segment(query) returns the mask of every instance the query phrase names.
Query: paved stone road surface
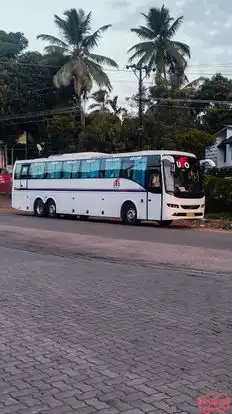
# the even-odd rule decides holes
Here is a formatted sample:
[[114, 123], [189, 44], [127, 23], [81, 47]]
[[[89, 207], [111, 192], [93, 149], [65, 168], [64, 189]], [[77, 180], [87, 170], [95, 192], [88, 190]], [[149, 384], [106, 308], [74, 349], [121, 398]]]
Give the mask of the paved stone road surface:
[[209, 391], [225, 392], [230, 394], [232, 387], [232, 324], [231, 313], [232, 281], [230, 275], [178, 269], [174, 265], [172, 270], [158, 266], [109, 263], [99, 260], [87, 260], [82, 258], [62, 257], [13, 249], [9, 247], [0, 247], [0, 276], [1, 293], [0, 298], [0, 414], [31, 414], [35, 413], [60, 414], [84, 414], [99, 413], [103, 414], [182, 413], [197, 413], [196, 397]]

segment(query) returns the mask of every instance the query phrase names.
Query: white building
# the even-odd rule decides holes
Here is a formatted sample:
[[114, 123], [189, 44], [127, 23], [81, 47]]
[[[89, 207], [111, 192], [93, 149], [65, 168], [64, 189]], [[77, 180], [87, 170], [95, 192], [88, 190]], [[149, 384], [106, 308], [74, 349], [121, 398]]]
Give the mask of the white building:
[[212, 159], [215, 163], [218, 169], [219, 168], [228, 167], [232, 167], [232, 125], [225, 125], [225, 127], [223, 128], [215, 134], [216, 136], [216, 141], [214, 145], [210, 147], [206, 148], [205, 154], [205, 158], [208, 159]]

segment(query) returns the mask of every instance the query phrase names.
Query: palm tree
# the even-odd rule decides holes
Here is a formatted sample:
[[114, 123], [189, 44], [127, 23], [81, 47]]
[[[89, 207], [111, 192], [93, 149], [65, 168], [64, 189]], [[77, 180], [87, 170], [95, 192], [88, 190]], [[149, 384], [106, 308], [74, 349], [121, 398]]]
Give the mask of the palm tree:
[[94, 101], [89, 107], [89, 109], [94, 111], [95, 112], [101, 111], [102, 112], [109, 111], [109, 108], [107, 107], [109, 96], [108, 91], [104, 89], [100, 89], [96, 91], [89, 97]]
[[55, 15], [55, 23], [60, 33], [60, 38], [42, 33], [36, 37], [50, 43], [50, 45], [45, 47], [46, 57], [42, 64], [58, 65], [59, 69], [54, 76], [54, 85], [58, 88], [73, 85], [78, 102], [79, 107], [81, 112], [81, 98], [87, 94], [91, 89], [94, 81], [99, 87], [105, 86], [109, 91], [113, 88], [107, 75], [104, 71], [102, 65], [106, 65], [117, 68], [118, 66], [116, 62], [108, 57], [93, 53], [92, 50], [97, 47], [102, 34], [109, 29], [112, 25], [106, 25], [91, 33], [92, 13], [86, 14], [83, 9], [77, 10], [73, 8], [64, 12], [64, 18]]
[[167, 82], [167, 75], [179, 73], [183, 76], [183, 68], [185, 69], [187, 65], [187, 61], [186, 58], [190, 58], [190, 47], [186, 44], [172, 39], [173, 38], [183, 22], [183, 16], [181, 16], [175, 20], [170, 14], [169, 10], [164, 5], [160, 8], [151, 8], [147, 15], [142, 13], [146, 22], [146, 26], [140, 26], [137, 28], [132, 28], [131, 31], [144, 41], [135, 45], [129, 49], [128, 53], [133, 53], [129, 60], [131, 62], [138, 60], [137, 64], [146, 65], [150, 68], [155, 68], [157, 74], [162, 75]]
[[125, 115], [126, 111], [125, 108], [122, 107], [118, 105], [118, 96], [114, 96], [113, 98], [108, 100], [108, 104], [109, 104], [112, 110], [114, 115], [117, 116], [121, 115], [121, 114]]

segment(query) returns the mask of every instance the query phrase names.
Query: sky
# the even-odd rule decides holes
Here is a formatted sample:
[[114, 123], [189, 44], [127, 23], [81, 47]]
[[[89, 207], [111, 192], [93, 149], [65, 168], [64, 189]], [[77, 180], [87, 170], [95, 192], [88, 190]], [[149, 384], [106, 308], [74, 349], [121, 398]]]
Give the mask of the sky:
[[[147, 13], [150, 7], [162, 7], [162, 1], [154, 0], [145, 2], [141, 0], [102, 0], [97, 3], [93, 0], [64, 0], [8, 0], [1, 9], [0, 18], [0, 29], [7, 31], [22, 31], [29, 41], [29, 49], [43, 51], [44, 43], [36, 38], [37, 34], [44, 33], [58, 35], [53, 20], [54, 14], [62, 15], [65, 10], [71, 8], [82, 8], [87, 12], [92, 11], [93, 23], [93, 31], [104, 24], [112, 24], [112, 28], [107, 31], [99, 44], [98, 53], [108, 56], [116, 60], [122, 70], [116, 71], [111, 69], [107, 72], [110, 77], [113, 88], [113, 95], [119, 95], [121, 104], [125, 104], [125, 98], [136, 92], [137, 82], [135, 75], [125, 69], [128, 58], [127, 49], [139, 41], [129, 29], [144, 23], [144, 18], [140, 12]], [[216, 72], [220, 72], [232, 78], [232, 44], [231, 40], [232, 20], [232, 8], [229, 0], [166, 0], [164, 4], [169, 8], [172, 16], [176, 18], [183, 14], [184, 22], [175, 39], [190, 44], [192, 57], [189, 65], [188, 76], [190, 80], [203, 76], [211, 77]], [[145, 81], [146, 86], [151, 85], [152, 79]]]

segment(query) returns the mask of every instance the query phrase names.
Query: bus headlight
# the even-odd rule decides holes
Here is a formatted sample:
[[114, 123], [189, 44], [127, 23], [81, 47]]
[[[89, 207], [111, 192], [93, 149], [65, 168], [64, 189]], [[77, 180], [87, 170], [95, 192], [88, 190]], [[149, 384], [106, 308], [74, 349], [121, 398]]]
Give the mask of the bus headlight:
[[167, 204], [168, 207], [173, 208], [179, 208], [179, 205], [173, 204]]

